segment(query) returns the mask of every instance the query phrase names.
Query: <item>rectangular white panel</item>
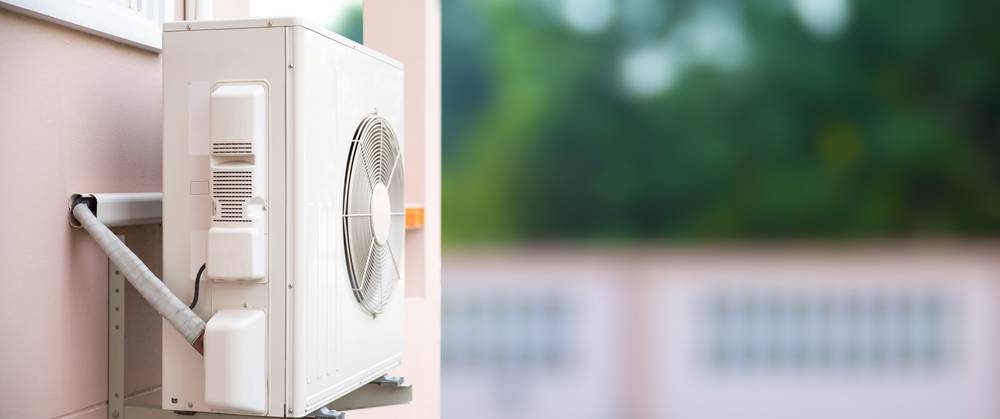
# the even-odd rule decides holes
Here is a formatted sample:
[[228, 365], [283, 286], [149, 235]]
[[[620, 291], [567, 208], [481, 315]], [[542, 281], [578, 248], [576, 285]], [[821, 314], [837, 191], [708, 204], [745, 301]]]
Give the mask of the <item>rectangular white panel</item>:
[[193, 155], [209, 155], [209, 114], [210, 86], [208, 82], [203, 80], [189, 82], [187, 88], [188, 98], [187, 102], [188, 110], [188, 125], [187, 129], [188, 135], [188, 145], [189, 153]]
[[[207, 322], [217, 310], [247, 307], [265, 312], [267, 339], [265, 350], [267, 370], [266, 416], [283, 416], [286, 387], [283, 380], [285, 359], [284, 339], [286, 278], [284, 274], [284, 191], [286, 72], [285, 27], [258, 27], [236, 30], [164, 31], [163, 74], [163, 213], [163, 281], [183, 301], [192, 301], [194, 289], [194, 274], [203, 262], [207, 269], [200, 283], [200, 299], [194, 311]], [[263, 169], [259, 192], [267, 205], [262, 221], [265, 227], [264, 260], [264, 280], [224, 281], [210, 278], [208, 272], [213, 263], [207, 262], [208, 231], [218, 224], [213, 221], [216, 208], [211, 186], [212, 160], [218, 157], [211, 154], [210, 120], [207, 114], [204, 123], [204, 154], [190, 154], [189, 133], [191, 121], [188, 108], [191, 83], [207, 83], [200, 94], [204, 110], [210, 112], [211, 91], [223, 85], [256, 84], [266, 88], [266, 131], [262, 139], [264, 146], [257, 150], [253, 163]], [[205, 359], [169, 326], [163, 328], [163, 408], [170, 410], [208, 412], [214, 410], [205, 403]], [[201, 194], [192, 194], [192, 183], [207, 183]], [[191, 232], [203, 235], [201, 243], [192, 242]]]
[[210, 121], [210, 136], [212, 141], [213, 155], [252, 155], [254, 151], [262, 145], [260, 141], [266, 138], [266, 86], [259, 83], [244, 84], [224, 82], [215, 87], [211, 94]]
[[264, 413], [266, 409], [266, 400], [265, 315], [263, 311], [255, 310], [219, 310], [207, 323], [205, 334], [204, 358], [205, 366], [205, 402], [210, 408], [227, 411], [255, 413]]
[[209, 232], [206, 270], [212, 272], [209, 277], [215, 279], [222, 279], [235, 280], [263, 278], [265, 267], [265, 238], [262, 232], [254, 228], [213, 227]]

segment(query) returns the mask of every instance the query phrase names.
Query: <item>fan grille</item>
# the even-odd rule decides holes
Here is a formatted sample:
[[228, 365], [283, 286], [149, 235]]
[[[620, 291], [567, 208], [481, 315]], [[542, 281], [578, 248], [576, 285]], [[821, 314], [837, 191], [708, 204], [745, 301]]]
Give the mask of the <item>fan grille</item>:
[[[343, 217], [345, 246], [350, 283], [355, 296], [362, 308], [373, 315], [381, 313], [390, 299], [395, 285], [400, 279], [400, 258], [402, 252], [405, 212], [403, 205], [403, 174], [402, 159], [395, 132], [385, 118], [374, 113], [366, 116], [358, 126], [352, 139], [348, 156]], [[383, 186], [389, 195], [388, 208], [372, 208], [380, 202], [373, 197]], [[388, 209], [388, 230], [374, 224], [384, 221], [377, 214]]]

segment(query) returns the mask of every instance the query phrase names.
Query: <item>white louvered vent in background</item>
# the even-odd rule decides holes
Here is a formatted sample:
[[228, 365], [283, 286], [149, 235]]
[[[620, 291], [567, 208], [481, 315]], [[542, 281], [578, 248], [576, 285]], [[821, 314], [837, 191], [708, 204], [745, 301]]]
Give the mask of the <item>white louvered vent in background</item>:
[[809, 293], [779, 292], [750, 294], [724, 293], [715, 295], [706, 302], [707, 324], [699, 327], [706, 332], [706, 346], [700, 351], [708, 357], [711, 370], [729, 375], [792, 372], [817, 374], [828, 373], [844, 374], [934, 371], [948, 367], [955, 349], [951, 347], [954, 313], [948, 301], [941, 295], [894, 290], [890, 292], [869, 291], [856, 295], [836, 295]]

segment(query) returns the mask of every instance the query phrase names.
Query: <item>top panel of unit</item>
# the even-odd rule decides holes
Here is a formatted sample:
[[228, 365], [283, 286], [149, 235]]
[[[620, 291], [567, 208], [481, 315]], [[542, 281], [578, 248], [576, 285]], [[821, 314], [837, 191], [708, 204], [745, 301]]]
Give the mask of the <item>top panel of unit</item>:
[[343, 36], [325, 29], [320, 25], [305, 19], [293, 17], [277, 17], [275, 18], [264, 18], [217, 20], [183, 21], [167, 22], [163, 24], [163, 32], [176, 32], [210, 30], [240, 29], [277, 27], [300, 27], [371, 56], [397, 68], [403, 69], [402, 63], [377, 51], [373, 50]]

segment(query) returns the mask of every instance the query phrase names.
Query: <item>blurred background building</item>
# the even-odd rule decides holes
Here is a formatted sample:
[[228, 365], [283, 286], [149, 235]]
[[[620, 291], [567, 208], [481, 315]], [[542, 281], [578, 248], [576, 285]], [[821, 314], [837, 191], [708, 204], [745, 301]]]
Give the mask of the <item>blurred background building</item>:
[[443, 170], [445, 255], [443, 265], [443, 416], [448, 419], [475, 418], [1000, 418], [997, 320], [1000, 277], [995, 241], [1000, 223], [1000, 27], [992, 22], [1000, 5], [986, 1], [732, 0], [443, 0]]
[[455, 250], [445, 257], [442, 362], [443, 418], [572, 417], [605, 418], [953, 418], [997, 418], [1000, 412], [995, 393], [1000, 386], [996, 321], [1000, 313], [1000, 267], [995, 247], [948, 245], [916, 246], [885, 245], [832, 248], [828, 246], [740, 246], [687, 249], [673, 247], [607, 248], [530, 247], [512, 250]]

